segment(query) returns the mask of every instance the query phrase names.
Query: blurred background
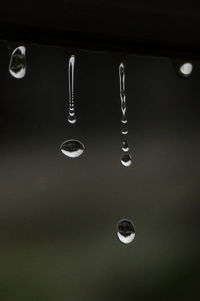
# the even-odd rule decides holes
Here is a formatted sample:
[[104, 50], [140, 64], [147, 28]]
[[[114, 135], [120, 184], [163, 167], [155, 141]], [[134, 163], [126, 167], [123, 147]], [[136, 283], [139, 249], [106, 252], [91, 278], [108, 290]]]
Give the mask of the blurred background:
[[[128, 139], [133, 160], [131, 167], [125, 168], [120, 163], [122, 142], [120, 121], [121, 117], [119, 91], [118, 64], [112, 54], [76, 51], [75, 82], [75, 104], [78, 122], [74, 125], [67, 124], [68, 108], [68, 78], [67, 73], [70, 50], [55, 47], [27, 46], [27, 73], [25, 78], [20, 80], [12, 78], [8, 72], [8, 68], [11, 52], [18, 44], [10, 46], [4, 43], [0, 45], [1, 66], [0, 71], [0, 240], [0, 301], [57, 301], [102, 300], [117, 301], [128, 299], [138, 301], [149, 300], [178, 301], [199, 299], [200, 244], [199, 240], [200, 222], [200, 167], [199, 163], [200, 145], [200, 104], [200, 66], [199, 62], [194, 62], [194, 71], [188, 79], [179, 77], [171, 60], [166, 58], [143, 57], [131, 55], [125, 58], [128, 126], [129, 130]], [[124, 245], [117, 240], [116, 230], [117, 222], [123, 218], [128, 218], [134, 223], [136, 230], [136, 239], [129, 245]], [[60, 144], [67, 139], [77, 139], [84, 143], [86, 149], [83, 155], [75, 160], [65, 157], [60, 150]]]

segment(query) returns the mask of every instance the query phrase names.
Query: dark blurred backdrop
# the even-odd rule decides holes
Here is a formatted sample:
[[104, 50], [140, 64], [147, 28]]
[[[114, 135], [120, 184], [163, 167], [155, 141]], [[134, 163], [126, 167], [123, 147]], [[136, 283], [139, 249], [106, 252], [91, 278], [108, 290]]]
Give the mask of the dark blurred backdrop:
[[[130, 145], [133, 162], [132, 167], [124, 168], [120, 163], [122, 138], [120, 134], [120, 109], [118, 64], [111, 54], [76, 52], [76, 62], [75, 101], [77, 116], [77, 124], [73, 126], [67, 124], [68, 96], [67, 68], [70, 50], [53, 47], [27, 46], [27, 76], [20, 81], [9, 76], [8, 67], [11, 51], [7, 44], [0, 44], [1, 65], [0, 70], [0, 268], [0, 301], [77, 301], [84, 300], [103, 301], [142, 300], [171, 301], [198, 300], [200, 275], [200, 244], [199, 240], [200, 222], [200, 166], [199, 162], [200, 146], [200, 104], [200, 64], [195, 62], [192, 77], [185, 79], [177, 76], [171, 61], [166, 58], [141, 57], [132, 55], [126, 58], [126, 82], [129, 128], [128, 140]], [[118, 241], [116, 234], [116, 223], [123, 218], [130, 218], [136, 226], [136, 238], [132, 244], [125, 246]], [[69, 159], [60, 152], [60, 143], [71, 138], [82, 140], [86, 148], [83, 156], [76, 159]], [[11, 44], [12, 48], [20, 45]]]

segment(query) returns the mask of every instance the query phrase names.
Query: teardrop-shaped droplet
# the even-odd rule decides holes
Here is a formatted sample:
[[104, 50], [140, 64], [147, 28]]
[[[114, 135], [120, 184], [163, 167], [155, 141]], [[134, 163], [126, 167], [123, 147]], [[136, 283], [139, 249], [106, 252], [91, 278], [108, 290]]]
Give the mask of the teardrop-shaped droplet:
[[16, 48], [12, 53], [9, 66], [9, 71], [12, 76], [18, 79], [20, 79], [24, 77], [26, 73], [26, 48], [23, 46], [19, 46], [21, 47]]
[[84, 151], [85, 147], [84, 146], [80, 141], [76, 140], [68, 140], [64, 142], [63, 142], [60, 148], [62, 153], [67, 156], [71, 158], [76, 158], [82, 155]]
[[129, 147], [127, 141], [124, 140], [123, 142], [122, 149], [124, 152], [128, 152], [129, 151]]
[[132, 157], [128, 154], [124, 154], [121, 159], [121, 162], [123, 166], [128, 167], [132, 164]]
[[122, 219], [124, 220], [120, 220], [117, 226], [117, 235], [120, 241], [125, 244], [129, 244], [134, 240], [135, 236], [135, 229], [133, 224], [130, 220], [126, 219]]

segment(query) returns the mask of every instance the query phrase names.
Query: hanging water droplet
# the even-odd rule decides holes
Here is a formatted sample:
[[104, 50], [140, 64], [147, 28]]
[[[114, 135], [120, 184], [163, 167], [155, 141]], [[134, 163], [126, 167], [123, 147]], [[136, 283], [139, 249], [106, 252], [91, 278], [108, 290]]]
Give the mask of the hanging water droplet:
[[193, 70], [193, 66], [192, 63], [188, 62], [183, 63], [180, 67], [179, 71], [181, 74], [181, 75], [186, 77], [190, 76]]
[[18, 79], [20, 79], [24, 77], [26, 73], [26, 48], [23, 46], [21, 46], [17, 48], [12, 52], [9, 67], [9, 71], [12, 76]]
[[71, 125], [72, 124], [76, 123], [75, 111], [74, 104], [74, 77], [75, 59], [75, 55], [72, 55], [69, 60], [68, 74], [69, 80], [69, 112], [68, 121]]
[[124, 140], [123, 142], [122, 149], [124, 152], [128, 152], [129, 151], [129, 147], [127, 141]]
[[76, 158], [82, 155], [84, 151], [85, 147], [84, 146], [80, 141], [76, 140], [68, 140], [64, 142], [63, 142], [60, 147], [62, 153], [67, 156], [71, 158]]
[[125, 244], [129, 244], [134, 240], [135, 236], [135, 229], [133, 224], [130, 220], [124, 219], [122, 220], [120, 220], [117, 226], [117, 235], [120, 241]]
[[121, 159], [121, 162], [123, 166], [128, 167], [132, 164], [132, 159], [131, 155], [127, 154], [124, 154]]

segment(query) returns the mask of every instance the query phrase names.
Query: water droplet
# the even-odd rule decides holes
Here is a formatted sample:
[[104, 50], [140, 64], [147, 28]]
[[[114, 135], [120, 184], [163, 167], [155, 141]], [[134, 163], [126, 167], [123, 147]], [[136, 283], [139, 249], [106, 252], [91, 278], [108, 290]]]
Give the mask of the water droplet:
[[121, 132], [123, 135], [127, 135], [128, 133], [128, 129], [126, 128], [122, 128]]
[[[68, 72], [69, 82], [69, 114], [68, 121], [71, 125], [72, 124], [76, 123], [75, 111], [74, 104], [74, 77], [75, 59], [75, 55], [72, 55], [69, 60]], [[71, 117], [74, 116], [73, 118]]]
[[124, 140], [123, 142], [122, 149], [124, 152], [128, 152], [129, 151], [129, 147], [127, 141]]
[[68, 121], [71, 125], [72, 124], [76, 123], [76, 117], [75, 116], [70, 114], [68, 117]]
[[26, 55], [26, 48], [23, 46], [19, 46], [21, 47], [18, 47], [12, 52], [9, 67], [9, 71], [12, 76], [18, 79], [20, 79], [24, 77], [26, 73], [26, 58], [25, 53]]
[[192, 63], [188, 62], [183, 63], [180, 67], [179, 72], [180, 70], [181, 75], [186, 77], [190, 76], [193, 70], [193, 66]]
[[121, 162], [123, 166], [128, 167], [132, 164], [132, 159], [131, 155], [127, 154], [124, 154], [121, 159]]
[[71, 158], [76, 158], [82, 155], [84, 151], [85, 147], [84, 146], [80, 141], [76, 140], [68, 140], [64, 142], [63, 142], [61, 146], [60, 147], [62, 153], [67, 156]]
[[129, 244], [134, 240], [135, 236], [135, 229], [133, 224], [130, 220], [126, 219], [122, 219], [124, 220], [120, 220], [117, 226], [117, 235], [120, 241], [125, 244]]
[[128, 122], [127, 117], [123, 115], [121, 121], [124, 125], [125, 124]]

